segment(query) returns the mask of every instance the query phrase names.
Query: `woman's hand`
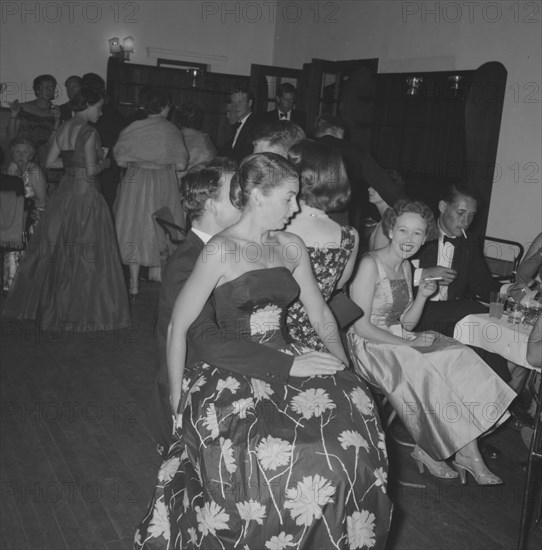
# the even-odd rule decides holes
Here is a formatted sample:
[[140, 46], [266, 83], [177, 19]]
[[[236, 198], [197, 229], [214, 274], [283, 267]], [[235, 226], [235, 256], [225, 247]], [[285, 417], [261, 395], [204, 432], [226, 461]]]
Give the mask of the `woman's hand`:
[[434, 343], [435, 339], [435, 334], [427, 332], [420, 332], [422, 333], [417, 333], [414, 339], [404, 342], [412, 347], [429, 347]]
[[418, 292], [422, 297], [427, 298], [431, 296], [435, 293], [437, 289], [437, 285], [436, 281], [424, 279], [420, 283]]
[[294, 377], [309, 377], [315, 375], [333, 375], [340, 371], [344, 370], [345, 366], [338, 358], [333, 355], [327, 353], [315, 351], [311, 351], [298, 356], [295, 358], [289, 374]]

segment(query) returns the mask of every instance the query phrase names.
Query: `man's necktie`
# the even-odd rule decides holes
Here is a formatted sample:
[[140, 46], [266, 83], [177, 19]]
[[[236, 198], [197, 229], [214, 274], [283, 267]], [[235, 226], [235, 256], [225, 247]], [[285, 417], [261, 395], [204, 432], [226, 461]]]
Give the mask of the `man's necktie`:
[[288, 118], [288, 114], [286, 113], [281, 112], [279, 113], [281, 121], [282, 119], [286, 119]]

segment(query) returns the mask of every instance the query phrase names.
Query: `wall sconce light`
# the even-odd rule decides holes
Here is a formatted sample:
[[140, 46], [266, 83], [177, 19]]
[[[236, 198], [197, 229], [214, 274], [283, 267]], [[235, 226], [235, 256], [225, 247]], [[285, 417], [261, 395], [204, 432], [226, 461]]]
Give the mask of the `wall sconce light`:
[[407, 95], [416, 95], [418, 94], [419, 88], [423, 82], [423, 77], [410, 77], [406, 79], [407, 89]]
[[452, 83], [450, 87], [454, 95], [457, 95], [458, 91], [459, 91], [460, 87], [461, 80], [463, 80], [463, 76], [459, 75], [452, 75], [448, 77], [449, 82]]
[[192, 87], [196, 87], [197, 83], [197, 77], [203, 75], [204, 73], [203, 69], [197, 68], [186, 69], [192, 76]]
[[134, 52], [134, 39], [132, 36], [124, 37], [122, 44], [120, 42], [119, 38], [115, 37], [108, 40], [110, 54], [114, 57], [116, 57], [124, 61], [130, 61], [130, 54]]

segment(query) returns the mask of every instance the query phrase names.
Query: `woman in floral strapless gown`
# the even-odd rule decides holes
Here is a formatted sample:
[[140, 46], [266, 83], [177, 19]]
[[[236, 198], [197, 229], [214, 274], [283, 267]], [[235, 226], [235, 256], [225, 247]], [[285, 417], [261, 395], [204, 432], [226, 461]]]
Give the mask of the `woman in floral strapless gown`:
[[[419, 320], [426, 300], [438, 289], [434, 280], [421, 281], [416, 299], [412, 294], [412, 276], [408, 259], [418, 251], [425, 239], [435, 228], [433, 214], [425, 204], [418, 202], [399, 201], [394, 208], [386, 211], [383, 217], [383, 228], [390, 241], [387, 246], [364, 256], [350, 288], [352, 297], [366, 313], [349, 331], [348, 338], [351, 356], [357, 358], [356, 368], [364, 378], [384, 392], [417, 444], [412, 454], [422, 473], [425, 465], [434, 476], [446, 478], [460, 477], [465, 483], [467, 471], [482, 485], [499, 485], [503, 481], [486, 467], [477, 446], [477, 438], [507, 417], [507, 408], [516, 395], [475, 352], [457, 341], [434, 332], [411, 332]], [[455, 454], [454, 466], [458, 474], [444, 461]]]
[[[288, 157], [300, 174], [299, 210], [286, 229], [302, 238], [308, 250], [314, 275], [324, 299], [328, 302], [336, 290], [342, 289], [352, 275], [358, 251], [359, 239], [357, 231], [351, 226], [341, 226], [327, 216], [327, 212], [345, 210], [351, 195], [350, 186], [342, 158], [339, 151], [325, 144], [305, 138], [293, 146], [288, 153]], [[288, 309], [287, 324], [290, 335], [293, 339], [319, 351], [327, 351], [325, 340], [332, 338], [337, 339], [338, 335], [330, 332], [328, 326], [323, 342], [316, 333], [300, 301], [296, 300]]]
[[[333, 355], [313, 351], [314, 364], [301, 366], [294, 361], [287, 384], [271, 383], [199, 363], [183, 367], [186, 353], [186, 331], [212, 292], [218, 322], [228, 339], [244, 338], [296, 355], [308, 350], [289, 342], [284, 322], [286, 306], [299, 294], [311, 320], [322, 323], [335, 323], [314, 281], [306, 248], [297, 236], [280, 231], [297, 208], [298, 177], [292, 166], [277, 154], [263, 153], [246, 158], [232, 181], [232, 201], [243, 209], [240, 221], [211, 239], [176, 302], [168, 335], [168, 366], [172, 402], [178, 410], [172, 444], [159, 472], [154, 497], [135, 537], [135, 549], [287, 549], [338, 549], [384, 548], [392, 510], [387, 494], [387, 459], [382, 430], [366, 385], [355, 373], [343, 370], [346, 358], [340, 342], [328, 345]], [[295, 259], [284, 252], [295, 247], [299, 253]]]
[[96, 187], [96, 176], [108, 163], [102, 159], [98, 133], [86, 123], [98, 121], [104, 99], [94, 90], [83, 88], [73, 102], [78, 113], [61, 127], [51, 147], [47, 165], [51, 165], [61, 156], [65, 172], [58, 188], [52, 197], [27, 247], [5, 305], [4, 316], [20, 319], [36, 319], [42, 328], [79, 331], [109, 330], [130, 326], [130, 317], [128, 299], [113, 223], [104, 199]]

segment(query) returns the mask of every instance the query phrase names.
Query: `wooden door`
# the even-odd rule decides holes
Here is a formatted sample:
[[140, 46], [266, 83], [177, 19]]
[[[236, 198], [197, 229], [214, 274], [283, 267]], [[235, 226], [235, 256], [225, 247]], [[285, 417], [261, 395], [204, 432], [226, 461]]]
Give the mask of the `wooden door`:
[[[302, 71], [299, 69], [294, 69], [264, 65], [251, 64], [250, 87], [255, 96], [254, 107], [253, 111], [257, 114], [261, 114], [275, 109], [275, 103], [276, 91], [279, 86], [284, 83], [290, 83], [296, 88], [298, 103], [303, 94], [303, 90], [301, 84]], [[298, 104], [295, 108], [300, 108]]]
[[350, 76], [363, 66], [373, 73], [376, 73], [378, 68], [378, 59], [364, 59], [340, 61], [331, 61], [313, 58], [311, 62], [303, 66], [303, 88], [305, 92], [303, 98], [304, 109], [307, 113], [308, 127], [312, 127], [314, 121], [319, 114], [328, 113], [336, 115], [346, 120], [341, 108], [344, 90]]

